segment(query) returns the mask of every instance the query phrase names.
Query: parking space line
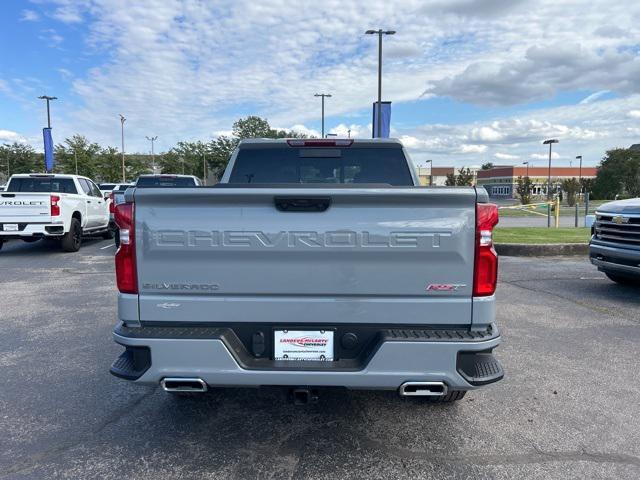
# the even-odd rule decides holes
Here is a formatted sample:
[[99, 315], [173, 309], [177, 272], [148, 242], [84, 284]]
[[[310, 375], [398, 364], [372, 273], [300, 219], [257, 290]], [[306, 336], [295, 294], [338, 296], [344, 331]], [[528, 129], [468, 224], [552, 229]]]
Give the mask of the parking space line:
[[115, 244], [109, 244], [109, 245], [102, 247], [100, 247], [100, 250], [104, 250], [112, 247], [115, 247]]

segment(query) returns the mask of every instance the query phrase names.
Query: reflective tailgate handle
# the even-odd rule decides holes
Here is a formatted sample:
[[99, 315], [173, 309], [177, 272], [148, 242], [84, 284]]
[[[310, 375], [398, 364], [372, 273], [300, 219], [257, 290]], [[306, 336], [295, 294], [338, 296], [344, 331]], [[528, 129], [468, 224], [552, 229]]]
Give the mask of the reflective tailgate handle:
[[277, 210], [284, 212], [323, 212], [327, 210], [331, 203], [331, 197], [274, 197], [274, 202]]

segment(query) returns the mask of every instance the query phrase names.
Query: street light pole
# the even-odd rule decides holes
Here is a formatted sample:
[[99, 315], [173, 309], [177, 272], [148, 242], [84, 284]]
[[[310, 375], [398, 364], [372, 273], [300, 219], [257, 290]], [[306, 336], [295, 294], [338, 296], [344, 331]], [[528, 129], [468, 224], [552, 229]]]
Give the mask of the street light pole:
[[529, 161], [526, 161], [522, 163], [526, 165], [526, 177], [529, 178]]
[[154, 142], [157, 140], [158, 136], [148, 137], [150, 136], [145, 136], [145, 138], [151, 142], [152, 163], [153, 174], [154, 172], [155, 174], [155, 161]]
[[430, 165], [429, 186], [433, 186], [433, 162], [431, 158], [424, 163], [429, 163]]
[[206, 159], [206, 152], [203, 152], [203, 185], [206, 185], [207, 174]]
[[321, 131], [321, 138], [325, 138], [325, 105], [325, 97], [332, 97], [332, 95], [330, 94], [321, 93], [319, 94], [317, 93], [313, 95], [316, 97], [321, 97], [321, 126], [322, 124]]
[[50, 113], [50, 101], [55, 100], [58, 98], [54, 96], [48, 96], [44, 95], [37, 98], [41, 99], [46, 100], [47, 116], [47, 122], [48, 128], [51, 128]]
[[582, 155], [577, 155], [579, 156], [574, 157], [579, 160], [579, 180], [580, 190], [580, 194], [582, 194], [582, 188], [583, 190], [582, 183]]
[[121, 114], [120, 113], [121, 129], [121, 143], [122, 151], [121, 149], [122, 161], [122, 183], [126, 183], [125, 160], [124, 134], [124, 124], [126, 120], [126, 118]]
[[392, 35], [396, 33], [396, 32], [392, 30], [384, 31], [381, 29], [376, 30], [367, 30], [365, 34], [378, 34], [378, 93], [377, 110], [377, 114], [374, 138], [380, 138], [381, 134], [381, 112], [382, 90], [382, 39], [383, 35]]
[[547, 199], [548, 203], [547, 208], [547, 225], [549, 229], [551, 225], [551, 173], [551, 171], [552, 144], [560, 142], [556, 139], [548, 139], [543, 142], [543, 145], [549, 145], [548, 168], [547, 194]]

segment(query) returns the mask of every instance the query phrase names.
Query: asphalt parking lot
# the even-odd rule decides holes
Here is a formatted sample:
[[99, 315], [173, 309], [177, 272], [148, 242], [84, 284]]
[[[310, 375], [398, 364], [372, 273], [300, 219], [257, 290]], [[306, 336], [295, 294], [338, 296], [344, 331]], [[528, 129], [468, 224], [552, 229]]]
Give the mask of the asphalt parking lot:
[[583, 258], [502, 258], [497, 318], [505, 340], [497, 352], [508, 374], [502, 382], [473, 392], [456, 405], [434, 405], [402, 399], [390, 392], [324, 391], [318, 404], [298, 408], [287, 403], [279, 390], [228, 389], [191, 399], [175, 399], [155, 387], [139, 387], [111, 376], [107, 369], [122, 349], [110, 340], [116, 318], [112, 248], [107, 240], [88, 240], [78, 254], [65, 254], [46, 242], [6, 244], [0, 254], [0, 374], [0, 478], [390, 478], [640, 478], [640, 290], [611, 283]]

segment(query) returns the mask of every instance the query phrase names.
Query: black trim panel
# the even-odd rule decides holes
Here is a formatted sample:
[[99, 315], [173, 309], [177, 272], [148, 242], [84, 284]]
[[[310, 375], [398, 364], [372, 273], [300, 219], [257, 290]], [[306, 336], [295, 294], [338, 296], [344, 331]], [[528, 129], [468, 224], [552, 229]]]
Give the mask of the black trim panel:
[[[121, 322], [114, 330], [115, 335], [127, 338], [140, 339], [214, 339], [221, 340], [242, 368], [250, 370], [331, 370], [358, 371], [363, 369], [384, 342], [466, 342], [471, 343], [490, 340], [499, 336], [497, 329], [491, 325], [480, 331], [471, 331], [468, 327], [452, 328], [432, 328], [399, 326], [392, 328], [376, 326], [348, 325], [286, 325], [289, 330], [335, 329], [336, 360], [329, 362], [303, 361], [277, 361], [272, 359], [273, 353], [272, 335], [273, 328], [282, 328], [282, 325], [260, 324], [228, 324], [217, 326], [156, 326], [128, 327]], [[261, 352], [252, 352], [252, 341], [256, 332], [264, 332], [265, 343], [260, 345]], [[352, 334], [357, 338], [354, 346]], [[342, 340], [348, 336], [351, 342]]]

